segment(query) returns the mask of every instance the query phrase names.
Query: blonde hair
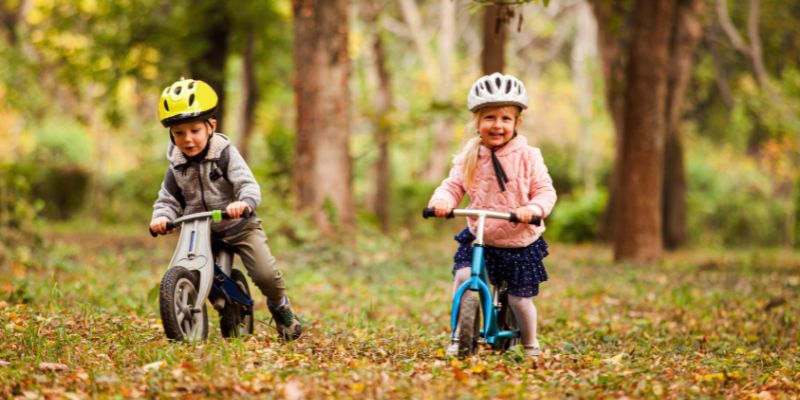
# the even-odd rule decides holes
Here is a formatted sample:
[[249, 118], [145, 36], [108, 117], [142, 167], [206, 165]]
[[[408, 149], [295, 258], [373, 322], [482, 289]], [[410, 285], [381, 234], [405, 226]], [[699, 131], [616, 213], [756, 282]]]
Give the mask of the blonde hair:
[[[467, 141], [461, 152], [463, 156], [463, 164], [464, 184], [467, 189], [471, 189], [474, 183], [475, 173], [479, 156], [479, 150], [482, 143], [482, 138], [478, 135], [477, 137], [473, 137]], [[466, 128], [468, 132], [473, 131], [477, 131], [479, 121], [486, 112], [498, 110], [508, 112], [512, 110], [516, 114], [515, 121], [515, 126], [518, 126], [521, 120], [521, 109], [517, 106], [500, 106], [498, 107], [485, 107], [475, 111]]]

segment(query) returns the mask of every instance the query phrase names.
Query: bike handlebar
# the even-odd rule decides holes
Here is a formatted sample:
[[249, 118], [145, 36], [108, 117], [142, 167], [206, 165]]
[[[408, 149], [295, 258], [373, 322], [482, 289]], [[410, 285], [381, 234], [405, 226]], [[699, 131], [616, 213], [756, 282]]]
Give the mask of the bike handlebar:
[[[179, 225], [173, 221], [168, 221], [166, 225], [167, 232], [174, 229]], [[180, 218], [176, 221], [180, 220], [181, 222], [189, 217], [193, 215], [202, 214], [209, 214], [205, 217], [211, 217], [213, 211], [211, 212], [206, 212], [188, 215]], [[249, 208], [246, 208], [243, 212], [240, 218], [245, 219], [250, 218], [251, 212]], [[232, 219], [226, 211], [220, 211], [222, 220]], [[157, 237], [158, 233], [154, 232], [149, 226], [148, 228], [149, 232], [152, 237]]]
[[[515, 213], [504, 213], [491, 211], [479, 210], [453, 209], [449, 213], [445, 218], [449, 219], [458, 216], [468, 216], [477, 217], [482, 214], [489, 218], [504, 219], [510, 221], [508, 222], [522, 223]], [[423, 218], [436, 217], [434, 208], [428, 207], [423, 209]], [[528, 224], [540, 226], [542, 221], [541, 217], [534, 216]]]

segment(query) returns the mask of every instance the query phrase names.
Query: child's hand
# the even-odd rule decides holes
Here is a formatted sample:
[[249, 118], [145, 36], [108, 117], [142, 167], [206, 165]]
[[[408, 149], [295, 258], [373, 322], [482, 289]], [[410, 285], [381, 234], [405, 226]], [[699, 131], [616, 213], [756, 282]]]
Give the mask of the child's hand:
[[166, 226], [169, 219], [166, 217], [162, 216], [156, 218], [151, 221], [150, 225], [150, 229], [154, 232], [158, 234], [164, 234], [171, 233], [173, 230], [167, 231]]
[[529, 223], [535, 215], [536, 216], [541, 217], [538, 212], [535, 212], [532, 208], [526, 207], [519, 207], [514, 212], [521, 223]]
[[437, 217], [441, 218], [446, 217], [452, 211], [448, 204], [445, 200], [437, 200], [430, 204], [430, 205], [434, 210]]
[[226, 208], [226, 212], [230, 218], [235, 219], [240, 218], [243, 213], [245, 209], [249, 209], [252, 214], [252, 208], [251, 210], [248, 204], [242, 201], [237, 201], [229, 204]]

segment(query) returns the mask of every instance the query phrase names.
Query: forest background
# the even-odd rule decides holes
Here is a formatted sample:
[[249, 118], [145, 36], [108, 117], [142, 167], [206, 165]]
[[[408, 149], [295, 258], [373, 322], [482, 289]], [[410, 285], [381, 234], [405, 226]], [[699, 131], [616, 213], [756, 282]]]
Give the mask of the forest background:
[[[464, 142], [474, 133], [467, 131], [466, 91], [479, 76], [496, 70], [515, 75], [527, 84], [531, 104], [520, 130], [534, 146], [541, 148], [560, 199], [547, 224], [547, 241], [563, 246], [562, 261], [578, 283], [582, 264], [597, 263], [614, 272], [624, 261], [673, 263], [675, 253], [697, 270], [741, 267], [749, 275], [758, 269], [758, 254], [778, 254], [780, 273], [771, 276], [753, 310], [792, 302], [798, 288], [797, 269], [800, 132], [800, 1], [755, 0], [583, 1], [362, 0], [229, 2], [172, 0], [79, 1], [7, 0], [0, 5], [0, 249], [0, 267], [5, 274], [0, 290], [6, 330], [20, 328], [17, 305], [56, 297], [53, 287], [33, 288], [54, 278], [66, 293], [71, 279], [110, 260], [80, 260], [80, 243], [105, 237], [124, 251], [111, 264], [131, 259], [151, 266], [153, 278], [145, 282], [138, 317], [153, 318], [152, 299], [143, 299], [161, 272], [166, 253], [148, 261], [120, 243], [143, 247], [153, 202], [166, 167], [167, 133], [157, 120], [156, 101], [163, 88], [183, 76], [206, 80], [221, 93], [221, 129], [242, 151], [261, 186], [263, 199], [259, 212], [273, 248], [289, 262], [363, 264], [384, 260], [417, 239], [439, 244], [442, 265], [447, 263], [450, 239], [460, 224], [424, 221], [419, 214]], [[695, 372], [696, 384], [738, 382], [710, 367]], [[759, 389], [770, 388], [770, 375], [786, 365], [764, 363]], [[681, 286], [671, 289], [673, 306], [699, 295]], [[61, 241], [79, 246], [66, 265], [57, 260]], [[620, 386], [625, 394], [635, 389], [622, 382], [595, 379], [587, 387]], [[60, 357], [41, 340], [35, 360]], [[326, 255], [315, 261], [298, 255], [322, 245]], [[642, 389], [657, 395], [669, 386], [662, 381]], [[784, 291], [768, 297], [770, 284], [782, 280]], [[4, 389], [19, 394], [25, 387], [5, 383]], [[8, 347], [0, 355], [2, 360], [21, 349]], [[574, 261], [589, 248], [589, 262]], [[576, 312], [582, 305], [554, 303]], [[556, 344], [552, 348], [575, 348], [575, 342]], [[333, 249], [340, 245], [353, 249], [344, 255]], [[788, 338], [797, 326], [774, 337]], [[733, 253], [746, 251], [743, 265]], [[437, 282], [446, 286], [446, 267]], [[792, 321], [787, 308], [779, 321]], [[23, 377], [27, 366], [13, 370]]]
[[[604, 65], [625, 62], [623, 51], [606, 63], [597, 38], [629, 35], [631, 6], [605, 6], [608, 2], [558, 1], [509, 7], [488, 23], [478, 2], [352, 2], [330, 26], [347, 43], [344, 75], [321, 75], [319, 85], [342, 99], [322, 105], [323, 115], [293, 94], [309, 84], [298, 74], [320, 74], [302, 55], [336, 50], [329, 42], [316, 47], [310, 34], [293, 42], [293, 12], [290, 2], [216, 6], [214, 2], [175, 2], [168, 6], [159, 1], [101, 2], [19, 1], [3, 6], [2, 135], [3, 228], [18, 225], [24, 220], [91, 220], [100, 223], [145, 223], [165, 166], [166, 133], [157, 121], [154, 104], [162, 88], [182, 76], [204, 79], [217, 86], [222, 95], [221, 129], [243, 150], [263, 188], [265, 210], [275, 210], [273, 229], [298, 230], [292, 210], [325, 211], [331, 221], [359, 227], [377, 226], [390, 233], [420, 224], [416, 216], [469, 134], [464, 129], [469, 116], [465, 103], [467, 88], [486, 71], [499, 70], [520, 77], [529, 87], [531, 102], [520, 131], [542, 150], [559, 194], [559, 205], [549, 220], [548, 237], [559, 242], [613, 241], [613, 224], [605, 218], [617, 151], [610, 78], [603, 76]], [[797, 224], [798, 95], [800, 88], [797, 35], [792, 28], [799, 4], [695, 2], [696, 50], [688, 53], [689, 70], [674, 129], [680, 135], [685, 185], [683, 200], [664, 199], [661, 206], [686, 202], [678, 237], [666, 246], [796, 246]], [[302, 171], [312, 170], [305, 153], [327, 160], [330, 177], [304, 177]], [[333, 189], [312, 199], [304, 188], [331, 179]], [[346, 157], [325, 154], [320, 148], [346, 146]], [[326, 126], [347, 130], [338, 135], [327, 135]], [[481, 65], [485, 52], [498, 65]], [[331, 147], [308, 131], [323, 138], [333, 136]], [[294, 65], [311, 65], [306, 73]], [[603, 18], [598, 34], [596, 14]]]

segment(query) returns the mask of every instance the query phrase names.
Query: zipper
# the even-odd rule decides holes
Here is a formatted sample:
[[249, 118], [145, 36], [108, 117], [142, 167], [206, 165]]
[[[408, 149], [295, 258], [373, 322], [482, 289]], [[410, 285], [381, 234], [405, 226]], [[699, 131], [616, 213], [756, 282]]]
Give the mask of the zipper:
[[202, 180], [202, 163], [198, 163], [198, 181], [200, 185], [201, 191], [201, 200], [205, 211], [208, 211], [208, 207], [205, 200], [204, 193], [204, 186]]

